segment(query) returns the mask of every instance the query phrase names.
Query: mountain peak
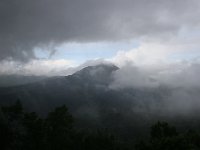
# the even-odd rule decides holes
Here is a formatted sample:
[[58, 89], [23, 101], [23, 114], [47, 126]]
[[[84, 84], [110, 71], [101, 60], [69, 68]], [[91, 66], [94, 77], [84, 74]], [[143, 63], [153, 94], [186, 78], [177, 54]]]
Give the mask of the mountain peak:
[[113, 72], [119, 69], [118, 67], [112, 64], [101, 64], [94, 66], [90, 66], [86, 67], [81, 70], [77, 72], [72, 75], [73, 76], [80, 79], [84, 81], [92, 82], [96, 82], [102, 84], [109, 83], [111, 80], [111, 76], [112, 72]]
[[88, 66], [79, 71], [78, 70], [75, 74], [74, 72], [74, 75], [83, 75], [83, 74], [91, 76], [103, 73], [112, 73], [112, 72], [117, 70], [120, 69], [116, 66], [112, 64], [101, 64], [93, 66]]

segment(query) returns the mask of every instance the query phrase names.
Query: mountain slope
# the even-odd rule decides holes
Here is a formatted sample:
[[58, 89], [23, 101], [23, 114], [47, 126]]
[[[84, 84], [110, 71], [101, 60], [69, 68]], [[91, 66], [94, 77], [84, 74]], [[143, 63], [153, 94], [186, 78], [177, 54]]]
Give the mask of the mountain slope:
[[22, 102], [26, 109], [30, 111], [35, 111], [45, 115], [48, 112], [54, 108], [61, 105], [66, 104], [70, 111], [77, 120], [76, 125], [82, 128], [106, 128], [125, 137], [129, 137], [132, 135], [141, 135], [141, 132], [145, 132], [144, 128], [148, 129], [149, 125], [158, 120], [171, 120], [172, 122], [183, 121], [189, 126], [193, 121], [197, 126], [199, 121], [198, 116], [191, 118], [184, 116], [184, 119], [172, 113], [171, 114], [167, 112], [168, 110], [166, 101], [173, 92], [173, 90], [165, 87], [161, 87], [149, 89], [142, 89], [134, 88], [115, 90], [110, 89], [109, 86], [113, 79], [112, 75], [118, 68], [113, 65], [98, 65], [96, 66], [89, 66], [69, 76], [54, 77], [42, 80], [42, 81], [15, 87], [0, 88], [0, 104], [13, 104], [18, 99]]
[[100, 65], [96, 66], [90, 66], [83, 69], [79, 71], [72, 75], [64, 77], [54, 77], [43, 80], [39, 82], [19, 86], [3, 88], [0, 88], [0, 95], [1, 103], [12, 103], [19, 98], [25, 105], [27, 107], [32, 110], [40, 111], [40, 110], [44, 112], [58, 105], [67, 104], [71, 107], [72, 103], [78, 103], [82, 101], [87, 101], [92, 94], [96, 91], [96, 93], [100, 92], [106, 89], [111, 81], [111, 76], [112, 72], [118, 69], [116, 66], [110, 65]]
[[45, 79], [46, 78], [48, 77], [42, 76], [31, 76], [15, 75], [0, 75], [0, 87], [7, 87], [16, 86], [23, 85], [27, 84], [41, 81]]

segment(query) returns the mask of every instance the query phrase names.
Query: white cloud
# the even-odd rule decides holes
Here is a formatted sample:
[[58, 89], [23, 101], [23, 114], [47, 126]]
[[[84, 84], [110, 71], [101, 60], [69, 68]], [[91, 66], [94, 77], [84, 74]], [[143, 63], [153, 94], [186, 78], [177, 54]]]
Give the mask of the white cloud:
[[160, 85], [165, 85], [173, 87], [200, 87], [200, 82], [199, 78], [200, 70], [200, 60], [199, 62], [200, 54], [200, 45], [198, 41], [200, 40], [200, 36], [199, 32], [194, 33], [189, 31], [185, 29], [179, 35], [179, 36], [164, 40], [154, 39], [143, 39], [138, 47], [127, 51], [119, 51], [114, 58], [108, 59], [120, 67], [120, 70], [114, 73], [114, 81], [111, 86], [113, 88], [136, 87], [156, 87]]
[[144, 87], [151, 88], [158, 87], [162, 85], [164, 85], [168, 87], [177, 88], [181, 87], [182, 88], [200, 88], [200, 81], [199, 77], [200, 71], [200, 62], [198, 58], [197, 60], [189, 61], [182, 61], [166, 63], [158, 64], [154, 64], [150, 66], [145, 65], [143, 66], [139, 66], [135, 65], [132, 63], [126, 63], [126, 65], [122, 66], [120, 69], [113, 73], [113, 76], [114, 80], [110, 86], [110, 87], [114, 89], [123, 88], [131, 88], [129, 87], [137, 88]]
[[124, 66], [127, 62], [129, 63], [131, 62], [138, 66], [157, 64], [171, 62], [169, 61], [174, 61], [186, 59], [187, 60], [192, 58], [196, 58], [200, 56], [200, 42], [199, 44], [200, 36], [200, 32], [196, 31], [196, 34], [189, 31], [183, 31], [183, 32], [178, 35], [180, 36], [176, 36], [172, 38], [164, 40], [162, 39], [144, 39], [140, 40], [139, 46], [136, 48], [128, 50], [120, 50], [113, 58], [109, 59], [111, 61], [120, 66]]
[[1, 62], [0, 67], [0, 74], [11, 74], [28, 75], [35, 75], [39, 76], [41, 75], [48, 76], [61, 75], [60, 72], [69, 68], [70, 67], [72, 67], [74, 63], [73, 62], [68, 60], [62, 59], [54, 60], [43, 59], [39, 60], [33, 60], [27, 63], [23, 63], [9, 60], [7, 62], [6, 60]]

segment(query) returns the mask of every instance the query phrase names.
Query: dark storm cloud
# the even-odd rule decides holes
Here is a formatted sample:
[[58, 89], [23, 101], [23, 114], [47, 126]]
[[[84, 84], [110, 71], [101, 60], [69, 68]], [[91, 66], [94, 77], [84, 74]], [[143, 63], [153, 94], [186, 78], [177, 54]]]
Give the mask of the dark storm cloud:
[[0, 0], [0, 60], [9, 58], [19, 60], [26, 60], [29, 58], [34, 58], [33, 47], [47, 46], [50, 44], [56, 45], [65, 42], [89, 42], [108, 41], [129, 39], [137, 37], [146, 36], [165, 34], [165, 33], [170, 34], [176, 32], [183, 25], [192, 25], [198, 23], [199, 5], [199, 1], [195, 0], [150, 0], [152, 1], [146, 0]]

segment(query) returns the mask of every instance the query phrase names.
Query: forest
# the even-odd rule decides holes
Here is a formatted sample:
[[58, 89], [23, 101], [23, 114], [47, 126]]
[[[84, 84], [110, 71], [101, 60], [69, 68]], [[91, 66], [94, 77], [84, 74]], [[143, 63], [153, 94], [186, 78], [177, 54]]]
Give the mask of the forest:
[[200, 136], [199, 132], [192, 129], [185, 130], [179, 131], [175, 127], [170, 125], [166, 122], [159, 121], [154, 123], [150, 128], [150, 132], [145, 134], [146, 135], [142, 139], [138, 139], [134, 142], [126, 141], [127, 140], [117, 136], [112, 133], [107, 129], [89, 130], [81, 130], [74, 126], [74, 124], [76, 121], [72, 115], [68, 112], [68, 108], [64, 105], [56, 108], [50, 112], [45, 116], [41, 116], [34, 112], [29, 112], [24, 110], [23, 106], [19, 100], [12, 105], [8, 106], [1, 106], [0, 111], [0, 126], [1, 150], [68, 150], [135, 150], [196, 150], [200, 149]]

